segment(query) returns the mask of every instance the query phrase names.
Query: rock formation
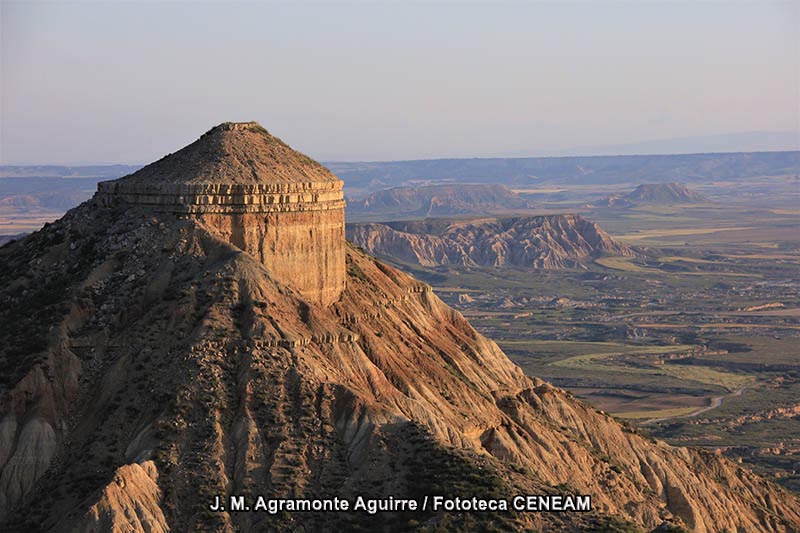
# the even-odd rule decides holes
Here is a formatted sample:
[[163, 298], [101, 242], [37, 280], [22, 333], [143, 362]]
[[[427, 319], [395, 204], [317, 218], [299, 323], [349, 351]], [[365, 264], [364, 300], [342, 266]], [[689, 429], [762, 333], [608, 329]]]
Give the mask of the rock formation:
[[706, 197], [696, 192], [689, 189], [681, 183], [673, 182], [668, 183], [640, 184], [636, 189], [624, 196], [625, 200], [636, 203], [651, 203], [666, 204], [689, 203], [704, 203], [710, 201]]
[[641, 184], [628, 194], [622, 195], [612, 195], [606, 198], [602, 206], [617, 209], [626, 209], [633, 208], [639, 205], [668, 205], [683, 204], [706, 203], [711, 202], [708, 198], [696, 192], [677, 182], [670, 183], [659, 183]]
[[148, 206], [156, 210], [197, 218], [228, 242], [258, 258], [270, 271], [274, 277], [295, 288], [308, 300], [326, 305], [336, 300], [344, 287], [344, 204], [342, 182], [321, 165], [287, 146], [255, 122], [245, 123], [224, 123], [212, 129], [194, 143], [126, 177], [99, 183], [96, 199], [104, 205], [123, 204]]
[[[124, 197], [153, 190], [105, 185], [94, 198], [38, 232], [0, 248], [0, 523], [2, 531], [321, 531], [388, 530], [505, 531], [519, 529], [558, 531], [638, 530], [678, 524], [696, 531], [796, 531], [800, 526], [798, 497], [721, 457], [651, 441], [555, 387], [524, 375], [492, 341], [479, 335], [460, 314], [439, 301], [429, 287], [342, 242], [346, 281], [336, 300], [322, 307], [293, 287], [294, 280], [277, 273], [249, 241], [236, 240], [215, 217], [228, 213], [187, 212], [200, 204], [170, 198], [149, 203]], [[547, 492], [593, 495], [592, 513], [463, 513], [423, 511], [400, 513], [315, 513], [211, 512], [214, 496], [317, 497], [419, 497], [426, 495], [501, 497]], [[236, 153], [214, 148], [201, 156], [223, 168]], [[231, 130], [225, 126], [209, 135], [224, 139]], [[256, 170], [270, 160], [255, 159]]]
[[615, 241], [597, 225], [577, 215], [548, 215], [531, 217], [493, 218], [462, 221], [432, 220], [417, 222], [401, 222], [381, 224], [351, 224], [347, 226], [348, 239], [371, 254], [425, 266], [448, 265], [533, 268], [554, 269], [585, 267], [586, 263], [603, 254], [633, 256], [638, 252]]

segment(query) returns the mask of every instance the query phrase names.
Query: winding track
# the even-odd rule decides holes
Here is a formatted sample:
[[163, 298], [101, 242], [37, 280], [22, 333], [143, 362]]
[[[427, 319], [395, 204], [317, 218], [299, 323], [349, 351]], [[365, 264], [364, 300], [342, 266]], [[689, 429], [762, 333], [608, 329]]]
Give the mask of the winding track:
[[709, 405], [687, 414], [670, 417], [666, 417], [648, 420], [642, 424], [644, 425], [648, 425], [679, 418], [684, 418], [695, 417], [718, 407], [722, 405], [723, 401], [727, 398], [738, 396], [741, 396], [745, 389], [750, 387], [755, 383], [749, 383], [736, 390], [735, 392], [724, 395], [712, 397], [712, 401]]

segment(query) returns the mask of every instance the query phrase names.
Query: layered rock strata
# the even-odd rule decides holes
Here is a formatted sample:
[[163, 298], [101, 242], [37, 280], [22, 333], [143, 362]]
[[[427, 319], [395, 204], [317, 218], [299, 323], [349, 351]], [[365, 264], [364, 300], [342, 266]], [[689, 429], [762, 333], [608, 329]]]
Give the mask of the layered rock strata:
[[347, 227], [347, 238], [371, 254], [429, 267], [445, 265], [459, 265], [469, 267], [513, 267], [550, 269], [583, 268], [595, 258], [603, 255], [636, 256], [637, 251], [614, 240], [599, 226], [577, 215], [568, 214], [509, 218], [485, 218], [461, 221], [430, 220], [379, 224], [352, 224]]
[[193, 144], [127, 177], [99, 183], [95, 199], [106, 208], [118, 204], [143, 205], [155, 210], [198, 218], [228, 242], [258, 258], [276, 279], [295, 289], [310, 302], [327, 305], [337, 300], [344, 287], [345, 278], [343, 182], [315, 162], [291, 149], [256, 123], [225, 123], [211, 130]]

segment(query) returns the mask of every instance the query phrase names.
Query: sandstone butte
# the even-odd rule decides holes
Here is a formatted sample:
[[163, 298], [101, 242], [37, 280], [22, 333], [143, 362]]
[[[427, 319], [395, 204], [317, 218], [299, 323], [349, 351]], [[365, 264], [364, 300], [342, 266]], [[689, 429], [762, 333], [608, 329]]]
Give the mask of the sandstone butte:
[[255, 257], [270, 270], [271, 275], [297, 289], [306, 299], [327, 305], [338, 298], [345, 285], [345, 258], [343, 182], [320, 164], [293, 150], [280, 140], [270, 135], [258, 123], [224, 123], [211, 130], [194, 143], [124, 178], [99, 184], [96, 198], [107, 206], [116, 202], [148, 206], [161, 212], [190, 215], [231, 244]]
[[[123, 179], [100, 184], [96, 196], [36, 233], [0, 248], [0, 530], [7, 531], [506, 531], [510, 530], [591, 531], [798, 531], [800, 507], [797, 496], [717, 455], [653, 441], [539, 379], [526, 377], [493, 342], [478, 334], [460, 314], [442, 303], [426, 285], [345, 243], [340, 181], [320, 165], [294, 151], [254, 123], [218, 125], [193, 144]], [[210, 512], [213, 497], [234, 494], [273, 497], [420, 497], [426, 494], [496, 497], [544, 493], [591, 494], [595, 510], [589, 513], [384, 513], [284, 514]]]

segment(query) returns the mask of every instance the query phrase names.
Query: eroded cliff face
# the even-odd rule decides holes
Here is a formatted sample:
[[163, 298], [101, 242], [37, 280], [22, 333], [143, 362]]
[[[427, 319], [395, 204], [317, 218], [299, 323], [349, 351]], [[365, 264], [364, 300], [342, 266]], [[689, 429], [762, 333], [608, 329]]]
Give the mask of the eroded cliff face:
[[347, 229], [348, 239], [371, 254], [398, 259], [402, 261], [425, 266], [455, 265], [472, 266], [513, 266], [527, 268], [559, 269], [581, 267], [593, 259], [604, 254], [630, 256], [637, 254], [634, 250], [615, 241], [597, 225], [576, 215], [549, 215], [543, 216], [480, 219], [457, 222], [403, 222], [383, 224], [350, 224]]
[[224, 123], [212, 129], [194, 143], [128, 176], [116, 180], [99, 183], [95, 201], [106, 206], [145, 206], [154, 212], [179, 214], [187, 218], [199, 220], [224, 240], [257, 258], [269, 269], [273, 277], [298, 290], [309, 303], [327, 306], [336, 300], [344, 288], [344, 214], [343, 183], [318, 163], [289, 147], [255, 123]]
[[326, 306], [337, 300], [345, 287], [345, 256], [344, 209], [327, 210], [273, 213], [209, 214], [198, 215], [202, 224], [223, 239], [256, 258], [269, 270], [271, 276], [298, 290], [305, 300]]
[[74, 533], [121, 533], [134, 532], [165, 533], [171, 530], [160, 506], [161, 492], [157, 484], [158, 476], [157, 470], [152, 460], [141, 463], [128, 464], [117, 469], [109, 483], [103, 487], [99, 496], [73, 529]]
[[[559, 389], [524, 375], [495, 344], [477, 333], [460, 314], [442, 303], [427, 286], [353, 248], [346, 249], [346, 288], [329, 307], [309, 305], [300, 292], [276, 278], [258, 257], [231, 243], [219, 226], [205, 219], [153, 213], [148, 207], [112, 207], [96, 202], [77, 209], [44, 230], [0, 249], [0, 350], [4, 383], [0, 408], [0, 438], [13, 443], [0, 472], [0, 508], [4, 530], [123, 531], [140, 528], [160, 531], [342, 530], [355, 527], [408, 529], [436, 525], [452, 530], [531, 528], [572, 531], [627, 525], [649, 530], [667, 522], [698, 531], [792, 531], [800, 528], [798, 497], [722, 458], [648, 440]], [[588, 514], [316, 514], [212, 513], [206, 508], [216, 495], [245, 494], [271, 496], [404, 496], [426, 494], [500, 496], [545, 491], [592, 494], [595, 511]], [[43, 345], [25, 345], [26, 335], [43, 335]], [[55, 279], [63, 291], [46, 290]]]

